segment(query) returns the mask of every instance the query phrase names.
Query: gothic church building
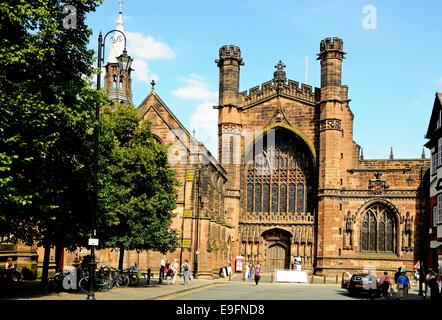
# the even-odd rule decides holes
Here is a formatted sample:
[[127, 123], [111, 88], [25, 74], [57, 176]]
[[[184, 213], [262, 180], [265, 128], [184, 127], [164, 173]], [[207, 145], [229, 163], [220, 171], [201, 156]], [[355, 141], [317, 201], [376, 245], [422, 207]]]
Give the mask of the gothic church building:
[[[170, 145], [169, 160], [180, 181], [177, 206], [172, 227], [178, 230], [181, 239], [179, 249], [167, 256], [183, 262], [186, 258], [200, 275], [210, 275], [229, 262], [234, 266], [235, 257], [241, 255], [246, 262], [260, 262], [267, 271], [290, 268], [294, 256], [301, 256], [303, 268], [312, 273], [330, 275], [367, 270], [394, 271], [399, 265], [411, 270], [419, 254], [419, 215], [425, 212], [425, 204], [420, 196], [422, 175], [430, 165], [424, 154], [420, 159], [396, 160], [392, 153], [389, 160], [364, 160], [361, 147], [353, 140], [353, 119], [347, 87], [341, 83], [342, 65], [345, 55], [343, 41], [339, 38], [326, 38], [320, 42], [318, 58], [321, 68], [321, 88], [316, 88], [288, 79], [284, 65], [280, 60], [271, 79], [246, 91], [240, 92], [240, 71], [244, 64], [239, 47], [231, 45], [221, 46], [216, 63], [219, 73], [218, 134], [218, 154], [215, 158], [194, 136], [190, 134], [153, 89], [138, 107], [139, 113], [143, 118], [152, 121], [152, 130], [158, 142]], [[137, 259], [141, 266], [157, 268], [161, 254], [152, 252], [133, 253], [126, 257], [129, 266]], [[106, 67], [106, 79], [114, 79], [119, 64], [109, 63]], [[131, 101], [131, 93], [125, 90], [116, 101]], [[130, 88], [130, 72], [122, 81], [121, 88]], [[108, 92], [115, 92], [115, 85], [110, 81], [105, 81]]]

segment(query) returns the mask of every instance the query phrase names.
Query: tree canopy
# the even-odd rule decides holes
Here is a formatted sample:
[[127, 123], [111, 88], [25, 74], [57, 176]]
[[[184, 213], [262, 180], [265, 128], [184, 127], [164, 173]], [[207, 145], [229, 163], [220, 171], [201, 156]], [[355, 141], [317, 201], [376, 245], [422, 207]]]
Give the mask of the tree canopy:
[[169, 229], [172, 219], [172, 214], [176, 204], [176, 192], [177, 182], [174, 171], [167, 166], [167, 147], [156, 142], [152, 135], [149, 122], [141, 119], [135, 109], [131, 106], [119, 105], [114, 108], [104, 108], [101, 117], [101, 149], [99, 182], [100, 216], [98, 235], [103, 238], [105, 247], [117, 247], [121, 249], [152, 249], [164, 252], [174, 250], [177, 244], [177, 237], [175, 231]]

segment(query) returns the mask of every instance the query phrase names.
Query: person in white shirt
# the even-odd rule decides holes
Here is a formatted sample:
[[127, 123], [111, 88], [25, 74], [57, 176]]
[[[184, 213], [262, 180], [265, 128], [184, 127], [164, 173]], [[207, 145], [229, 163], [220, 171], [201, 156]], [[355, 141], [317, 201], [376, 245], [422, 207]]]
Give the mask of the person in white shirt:
[[159, 284], [162, 284], [162, 282], [164, 278], [164, 270], [166, 265], [166, 261], [164, 255], [160, 262], [160, 266], [159, 279]]

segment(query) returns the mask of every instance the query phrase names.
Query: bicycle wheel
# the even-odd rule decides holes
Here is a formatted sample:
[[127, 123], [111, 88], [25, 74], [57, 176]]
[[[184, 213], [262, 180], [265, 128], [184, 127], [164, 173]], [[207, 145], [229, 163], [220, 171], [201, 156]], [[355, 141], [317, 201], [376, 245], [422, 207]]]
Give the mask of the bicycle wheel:
[[111, 283], [106, 279], [102, 279], [96, 284], [98, 291], [105, 292], [109, 291], [112, 288], [113, 284]]
[[129, 284], [130, 280], [128, 275], [126, 274], [120, 274], [118, 277], [117, 282], [118, 280], [118, 285], [121, 287], [127, 287]]
[[89, 292], [89, 284], [90, 286], [89, 278], [83, 277], [79, 282], [79, 287], [82, 292], [87, 293]]

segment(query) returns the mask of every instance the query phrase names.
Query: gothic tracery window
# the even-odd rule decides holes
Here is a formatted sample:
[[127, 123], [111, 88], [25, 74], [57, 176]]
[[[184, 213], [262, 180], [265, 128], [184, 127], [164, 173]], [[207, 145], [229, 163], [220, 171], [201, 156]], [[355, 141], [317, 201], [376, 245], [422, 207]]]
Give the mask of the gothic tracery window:
[[370, 207], [363, 213], [361, 224], [361, 251], [374, 252], [395, 252], [395, 232], [396, 234], [394, 213], [388, 208], [382, 205], [377, 204]]
[[277, 128], [274, 132], [265, 134], [257, 141], [246, 157], [247, 186], [246, 205], [247, 212], [261, 214], [259, 213], [290, 214], [312, 212], [313, 177], [313, 167], [310, 155], [304, 141], [300, 139], [294, 134], [284, 129]]

